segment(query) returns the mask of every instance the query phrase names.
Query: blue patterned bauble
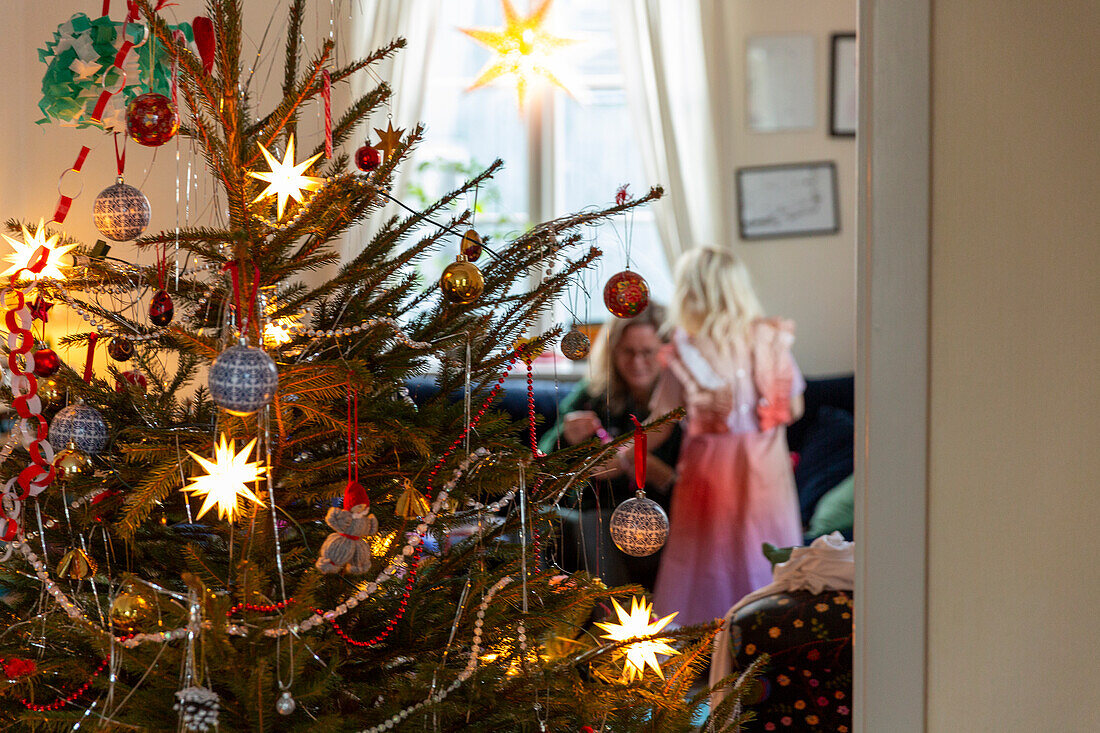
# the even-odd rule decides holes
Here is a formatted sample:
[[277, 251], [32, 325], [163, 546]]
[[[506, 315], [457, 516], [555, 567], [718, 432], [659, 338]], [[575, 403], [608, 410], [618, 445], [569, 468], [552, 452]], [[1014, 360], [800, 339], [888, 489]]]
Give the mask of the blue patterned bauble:
[[151, 206], [145, 195], [138, 189], [123, 183], [120, 176], [117, 183], [103, 190], [93, 202], [93, 217], [96, 228], [106, 237], [114, 241], [127, 241], [135, 239], [142, 234], [150, 223], [151, 215]]
[[660, 505], [645, 497], [644, 492], [638, 491], [635, 498], [629, 499], [621, 503], [612, 514], [609, 524], [610, 534], [615, 544], [623, 552], [636, 558], [651, 555], [663, 547], [668, 536], [669, 522], [667, 515]]
[[52, 446], [67, 447], [71, 441], [80, 450], [90, 455], [98, 454], [106, 445], [108, 438], [108, 427], [99, 411], [92, 407], [78, 403], [64, 408], [57, 413], [49, 425], [48, 437]]
[[278, 373], [275, 363], [263, 349], [242, 345], [229, 348], [220, 354], [209, 370], [208, 385], [212, 398], [217, 405], [235, 415], [245, 415], [253, 413], [272, 401], [278, 385]]

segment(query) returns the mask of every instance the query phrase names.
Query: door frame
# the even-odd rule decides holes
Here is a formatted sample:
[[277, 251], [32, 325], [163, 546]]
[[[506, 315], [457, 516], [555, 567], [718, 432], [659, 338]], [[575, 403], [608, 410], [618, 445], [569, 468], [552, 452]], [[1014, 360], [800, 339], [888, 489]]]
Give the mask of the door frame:
[[931, 0], [858, 0], [860, 117], [858, 138], [856, 404], [856, 603], [853, 722], [856, 733], [923, 733], [926, 724], [927, 614], [927, 543], [929, 324]]

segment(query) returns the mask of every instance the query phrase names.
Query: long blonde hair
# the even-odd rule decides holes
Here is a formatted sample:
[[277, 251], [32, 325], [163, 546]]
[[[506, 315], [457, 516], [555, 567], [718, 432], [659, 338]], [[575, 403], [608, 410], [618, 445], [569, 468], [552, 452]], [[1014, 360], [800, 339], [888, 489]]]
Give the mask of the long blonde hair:
[[671, 307], [670, 324], [681, 327], [691, 335], [707, 338], [721, 351], [728, 351], [749, 340], [753, 321], [764, 316], [764, 310], [753, 288], [748, 270], [737, 256], [727, 250], [709, 246], [691, 249], [682, 255], [677, 265], [675, 279], [675, 291]]
[[624, 408], [629, 392], [625, 383], [615, 366], [613, 356], [628, 329], [637, 326], [649, 325], [660, 335], [666, 318], [666, 308], [662, 305], [651, 302], [644, 312], [631, 319], [614, 318], [602, 326], [594, 341], [589, 359], [590, 372], [587, 387], [588, 394], [593, 397], [604, 396], [610, 408], [615, 412]]

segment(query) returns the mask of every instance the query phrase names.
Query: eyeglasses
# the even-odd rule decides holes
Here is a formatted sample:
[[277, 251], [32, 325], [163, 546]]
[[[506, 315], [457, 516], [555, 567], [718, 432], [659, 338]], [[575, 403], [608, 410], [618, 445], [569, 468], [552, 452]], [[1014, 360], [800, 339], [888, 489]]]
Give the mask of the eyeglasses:
[[637, 350], [626, 348], [620, 348], [617, 353], [619, 357], [628, 360], [642, 359], [647, 361], [657, 359], [658, 350], [654, 349], [643, 349]]

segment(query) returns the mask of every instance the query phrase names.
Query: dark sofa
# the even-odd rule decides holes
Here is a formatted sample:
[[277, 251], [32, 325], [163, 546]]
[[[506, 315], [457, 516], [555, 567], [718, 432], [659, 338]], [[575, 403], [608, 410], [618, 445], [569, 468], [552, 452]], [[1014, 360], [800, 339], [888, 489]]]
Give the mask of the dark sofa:
[[[826, 492], [852, 473], [854, 437], [853, 424], [854, 402], [854, 377], [847, 375], [807, 378], [804, 416], [788, 428], [788, 442], [792, 453], [799, 455], [795, 473], [804, 525], [808, 523], [818, 501]], [[534, 385], [535, 409], [539, 419], [537, 433], [540, 438], [558, 419], [557, 405], [574, 387], [574, 383], [536, 378]], [[526, 379], [507, 379], [502, 394], [495, 402], [495, 406], [506, 411], [516, 420], [523, 420], [527, 414]], [[414, 400], [422, 402], [435, 394], [437, 389], [432, 377], [412, 379], [407, 385]]]

